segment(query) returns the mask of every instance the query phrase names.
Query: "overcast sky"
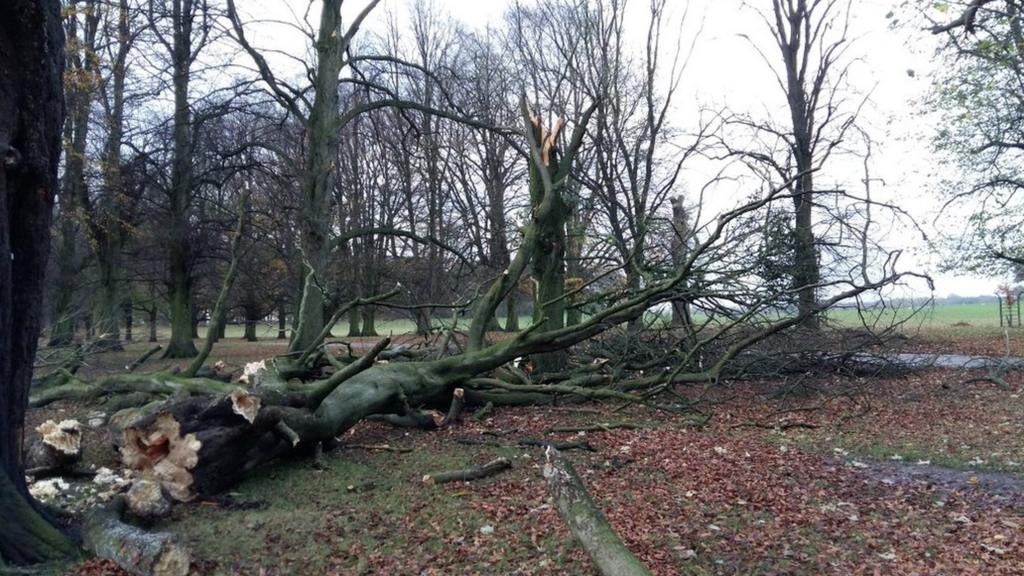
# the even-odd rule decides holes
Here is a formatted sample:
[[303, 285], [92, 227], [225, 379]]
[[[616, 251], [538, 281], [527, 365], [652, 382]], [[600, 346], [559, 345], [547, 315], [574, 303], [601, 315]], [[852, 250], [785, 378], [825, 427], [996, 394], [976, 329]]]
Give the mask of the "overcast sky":
[[[872, 185], [876, 199], [893, 201], [907, 209], [930, 237], [936, 237], [936, 217], [940, 202], [934, 190], [936, 164], [928, 145], [935, 116], [921, 115], [919, 101], [927, 93], [934, 40], [908, 27], [890, 26], [893, 10], [899, 17], [898, 0], [852, 0], [854, 16], [851, 23], [851, 36], [856, 40], [849, 54], [859, 59], [851, 71], [851, 84], [869, 100], [860, 120], [877, 142], [872, 176], [882, 180]], [[694, 33], [700, 35], [689, 61], [681, 94], [677, 98], [676, 123], [685, 127], [703, 106], [767, 116], [785, 104], [771, 72], [750, 43], [766, 46], [769, 57], [776, 56], [762, 20], [751, 6], [770, 10], [771, 0], [691, 0], [688, 5], [688, 22], [683, 33], [687, 44]], [[885, 240], [889, 248], [903, 248], [909, 253], [905, 265], [932, 274], [936, 281], [936, 296], [990, 294], [1007, 278], [981, 278], [937, 273], [937, 262], [919, 233], [906, 226], [888, 232]], [[490, 23], [499, 24], [503, 14], [515, 0], [432, 0], [437, 8], [472, 28], [483, 28]], [[307, 3], [299, 0], [257, 0], [240, 4], [241, 11], [252, 17], [291, 19], [301, 17]], [[828, 167], [820, 180], [859, 182], [862, 169], [859, 161], [841, 161]], [[383, 25], [391, 12], [400, 19], [410, 0], [385, 0], [365, 25], [370, 31]], [[277, 27], [269, 44], [293, 54], [304, 54], [306, 42]], [[347, 0], [346, 13], [363, 8], [365, 1]], [[686, 0], [669, 0], [670, 9], [679, 12], [687, 6]], [[642, 49], [643, 29], [634, 31], [637, 49]], [[631, 0], [634, 8], [644, 12], [646, 0]], [[267, 39], [254, 38], [257, 45], [268, 45]], [[315, 21], [319, 6], [309, 12]]]

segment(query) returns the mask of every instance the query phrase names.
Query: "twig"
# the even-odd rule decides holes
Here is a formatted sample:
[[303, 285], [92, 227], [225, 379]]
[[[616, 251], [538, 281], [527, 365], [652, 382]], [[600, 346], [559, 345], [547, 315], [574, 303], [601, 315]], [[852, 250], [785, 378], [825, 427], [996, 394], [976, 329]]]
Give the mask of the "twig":
[[630, 423], [601, 423], [593, 425], [574, 427], [553, 427], [545, 429], [544, 433], [548, 434], [557, 433], [599, 432], [604, 432], [616, 429], [638, 429], [642, 426]]
[[341, 449], [360, 449], [374, 451], [383, 451], [399, 453], [410, 453], [414, 450], [410, 448], [395, 447], [388, 444], [380, 444], [376, 445], [368, 444], [355, 444], [345, 443], [338, 446]]

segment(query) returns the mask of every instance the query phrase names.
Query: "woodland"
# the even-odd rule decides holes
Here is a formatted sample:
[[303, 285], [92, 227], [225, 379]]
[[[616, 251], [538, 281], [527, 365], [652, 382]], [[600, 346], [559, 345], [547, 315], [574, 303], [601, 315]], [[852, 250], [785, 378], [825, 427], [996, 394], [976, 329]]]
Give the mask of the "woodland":
[[[691, 102], [690, 54], [704, 42], [699, 2], [664, 0], [541, 0], [510, 3], [500, 17], [481, 29], [461, 24], [441, 1], [0, 0], [0, 255], [0, 350], [0, 574], [165, 575], [206, 574], [1019, 574], [1024, 572], [1024, 458], [1019, 287], [1000, 288], [998, 325], [930, 321], [932, 274], [904, 245], [931, 232], [901, 194], [888, 193], [880, 165], [893, 160], [869, 114], [873, 91], [857, 82], [871, 44], [853, 26], [868, 0], [756, 0], [738, 6], [762, 31], [748, 38], [749, 60], [775, 81], [747, 89], [774, 103], [751, 112]], [[928, 46], [933, 67], [920, 116], [943, 112], [919, 148], [943, 169], [932, 190], [952, 228], [927, 241], [944, 269], [1024, 278], [1024, 250], [1017, 207], [1024, 142], [1024, 38], [1020, 0], [898, 2], [874, 25]]]

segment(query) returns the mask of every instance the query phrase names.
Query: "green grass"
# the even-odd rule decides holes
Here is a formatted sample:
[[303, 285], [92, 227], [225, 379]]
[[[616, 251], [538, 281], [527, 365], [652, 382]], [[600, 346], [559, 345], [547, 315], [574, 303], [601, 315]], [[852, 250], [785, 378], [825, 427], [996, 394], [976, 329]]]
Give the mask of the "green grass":
[[[994, 300], [990, 303], [956, 304], [943, 304], [926, 307], [918, 311], [908, 307], [895, 310], [867, 310], [862, 313], [867, 318], [874, 318], [908, 320], [908, 327], [932, 328], [937, 327], [965, 327], [964, 324], [972, 326], [999, 327], [1000, 323], [998, 307]], [[852, 326], [861, 324], [860, 315], [857, 310], [847, 308], [830, 311], [828, 317], [839, 324]]]
[[[451, 563], [442, 573], [510, 573], [518, 566], [529, 565], [538, 552], [519, 521], [528, 522], [527, 518], [496, 522], [471, 503], [478, 496], [456, 488], [424, 485], [420, 479], [423, 473], [464, 467], [498, 455], [514, 458], [522, 451], [498, 448], [480, 450], [452, 444], [405, 454], [348, 450], [326, 456], [327, 469], [315, 470], [307, 459], [296, 459], [272, 465], [239, 484], [229, 495], [237, 502], [258, 505], [253, 509], [231, 510], [199, 503], [188, 506], [158, 528], [177, 533], [201, 559], [204, 574], [378, 574], [374, 560], [399, 558], [409, 574]], [[569, 548], [552, 536], [538, 543], [557, 564]], [[496, 532], [488, 537], [480, 532], [485, 525], [494, 525]], [[506, 474], [533, 474], [529, 466]], [[461, 557], [452, 553], [462, 549]], [[468, 546], [475, 541], [483, 546]]]

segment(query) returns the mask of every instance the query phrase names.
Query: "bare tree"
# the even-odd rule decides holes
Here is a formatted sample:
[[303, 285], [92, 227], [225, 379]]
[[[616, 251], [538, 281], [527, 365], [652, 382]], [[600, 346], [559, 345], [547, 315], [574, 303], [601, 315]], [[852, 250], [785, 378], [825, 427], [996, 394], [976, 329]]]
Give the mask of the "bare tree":
[[[778, 181], [791, 181], [793, 188], [793, 258], [791, 272], [798, 310], [805, 313], [817, 308], [818, 288], [821, 277], [818, 248], [814, 232], [815, 176], [842, 140], [856, 117], [859, 106], [848, 106], [845, 91], [851, 61], [846, 55], [851, 44], [849, 36], [850, 3], [837, 0], [773, 0], [771, 11], [759, 12], [772, 36], [783, 65], [778, 69], [772, 56], [753, 45], [776, 76], [777, 83], [785, 98], [789, 117], [788, 126], [740, 118], [737, 122], [781, 142], [782, 158], [764, 150], [744, 150], [745, 157], [764, 164]], [[807, 326], [816, 326], [816, 316], [808, 315]]]

